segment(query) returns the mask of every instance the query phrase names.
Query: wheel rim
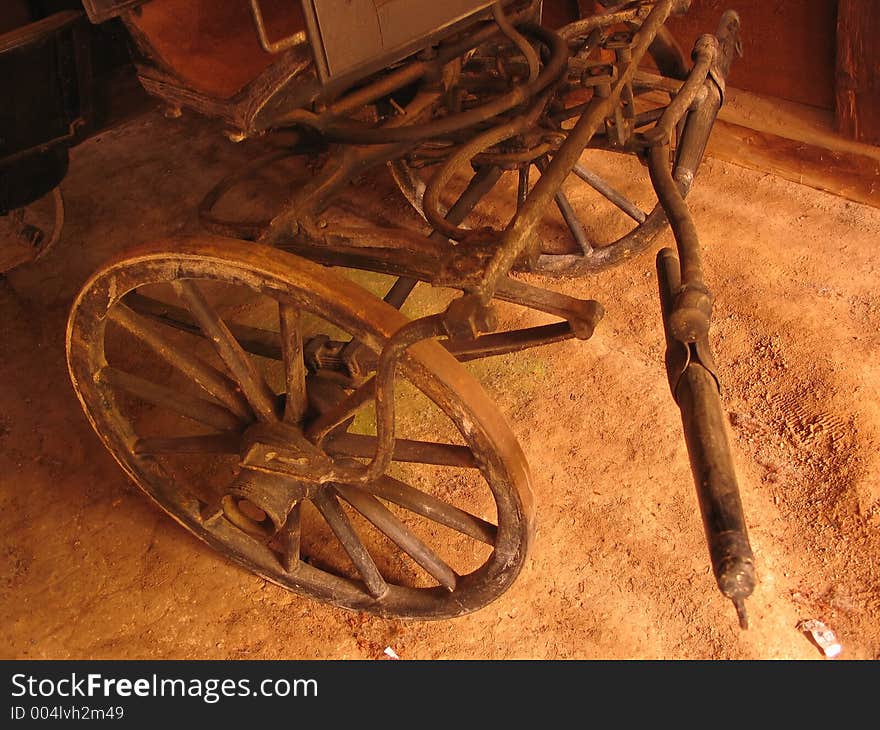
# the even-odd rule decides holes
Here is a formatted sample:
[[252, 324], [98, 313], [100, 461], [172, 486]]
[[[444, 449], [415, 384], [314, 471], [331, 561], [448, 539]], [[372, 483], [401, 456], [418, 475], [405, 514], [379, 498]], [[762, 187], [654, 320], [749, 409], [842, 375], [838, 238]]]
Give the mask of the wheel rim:
[[[605, 206], [619, 208], [619, 217], [624, 219], [638, 217], [631, 221], [632, 229], [623, 235], [601, 242], [595, 241], [580, 218], [570, 195], [571, 191], [560, 190], [555, 197], [555, 205], [560, 215], [563, 235], [569, 236], [571, 245], [569, 251], [556, 251], [544, 250], [528, 270], [552, 276], [570, 276], [602, 270], [618, 264], [647, 249], [656, 238], [666, 230], [668, 224], [664, 213], [658, 202], [645, 211], [591, 169], [579, 164], [577, 169], [587, 175], [594, 176], [622, 199], [621, 203], [633, 212], [626, 212], [615, 202]], [[414, 209], [425, 219], [422, 203], [425, 184], [406, 164], [403, 159], [389, 163], [394, 181]], [[540, 176], [540, 166], [530, 165], [519, 172], [507, 173], [501, 178], [524, 179], [524, 174], [536, 170]], [[570, 175], [567, 182], [578, 177], [576, 172]], [[530, 176], [529, 190], [533, 187], [534, 178]], [[506, 218], [498, 228], [505, 229]], [[498, 187], [512, 187], [501, 182]], [[492, 193], [487, 193], [482, 200], [488, 199]], [[586, 187], [593, 187], [589, 183], [581, 182]], [[494, 213], [499, 207], [493, 203]], [[477, 175], [484, 168], [477, 168]], [[517, 181], [520, 190], [524, 186]], [[597, 196], [606, 197], [597, 191]]]
[[[402, 617], [444, 618], [476, 610], [507, 589], [521, 568], [532, 531], [531, 493], [525, 461], [516, 440], [476, 381], [435, 341], [414, 344], [400, 366], [406, 381], [441, 413], [464, 444], [439, 443], [440, 450], [426, 458], [424, 442], [398, 441], [402, 457], [420, 480], [416, 487], [387, 476], [372, 485], [304, 482], [276, 471], [267, 476], [242, 465], [250, 447], [299, 438], [310, 422], [286, 416], [304, 409], [329, 382], [324, 371], [299, 373], [292, 357], [282, 361], [286, 383], [303, 376], [303, 391], [288, 387], [297, 397], [274, 397], [273, 389], [256, 384], [254, 358], [236, 351], [239, 333], [224, 341], [225, 322], [204, 291], [215, 286], [234, 286], [278, 302], [281, 319], [295, 311], [320, 318], [361, 341], [373, 353], [407, 321], [401, 314], [350, 281], [295, 256], [230, 239], [203, 238], [157, 243], [109, 263], [90, 279], [73, 305], [67, 332], [68, 363], [74, 388], [95, 431], [130, 477], [174, 519], [231, 560], [292, 591], [349, 608]], [[174, 351], [169, 356], [187, 362], [174, 368], [199, 383], [198, 393], [181, 390], [170, 407], [167, 388], [115, 366], [114, 343], [137, 332], [136, 340], [155, 357], [157, 325], [121, 302], [126, 293], [171, 283], [209, 337], [227, 370], [224, 379], [198, 369], [206, 363], [198, 352]], [[454, 474], [454, 484], [470, 487], [477, 482], [494, 505], [494, 524], [449, 502], [457, 492], [431, 480], [438, 470]], [[317, 450], [336, 463], [368, 455], [371, 437], [336, 431]], [[144, 425], [126, 404], [133, 396], [137, 403], [174, 409], [172, 436], [138, 433]], [[177, 464], [183, 463], [216, 486], [210, 497], [184, 486]], [[320, 524], [333, 541], [308, 545], [307, 527]], [[213, 478], [228, 458], [238, 458], [238, 474]], [[195, 436], [178, 425], [198, 422], [211, 427]], [[377, 554], [376, 546], [387, 543], [398, 550], [386, 560]], [[451, 533], [467, 550], [438, 544]], [[302, 351], [283, 343], [297, 338], [279, 333], [285, 353]], [[239, 456], [209, 456], [235, 447]], [[400, 562], [408, 563], [409, 574], [397, 570]], [[313, 423], [319, 416], [314, 410], [305, 416]], [[231, 378], [239, 387], [223, 390]], [[273, 505], [287, 498], [287, 509]], [[457, 466], [436, 466], [451, 459]], [[350, 529], [362, 540], [351, 542]], [[250, 505], [245, 496], [259, 495]], [[232, 428], [215, 433], [225, 423]]]

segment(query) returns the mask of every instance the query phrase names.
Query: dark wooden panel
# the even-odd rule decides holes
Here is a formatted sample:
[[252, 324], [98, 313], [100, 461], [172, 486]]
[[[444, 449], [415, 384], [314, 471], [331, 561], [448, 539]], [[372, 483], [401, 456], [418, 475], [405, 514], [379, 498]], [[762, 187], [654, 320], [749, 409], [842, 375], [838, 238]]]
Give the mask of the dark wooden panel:
[[0, 5], [0, 34], [7, 32], [20, 27], [31, 21], [32, 17], [24, 0], [4, 0]]
[[836, 119], [838, 131], [849, 138], [873, 144], [880, 144], [880, 5], [874, 0], [840, 0], [838, 18], [836, 96]]
[[[723, 11], [729, 8], [737, 10], [742, 18], [744, 57], [735, 63], [730, 81], [733, 86], [762, 94], [829, 109], [834, 109], [834, 78], [837, 0], [693, 0], [690, 10], [686, 16], [669, 20], [669, 26], [685, 48], [690, 49], [698, 36], [705, 32], [714, 32], [718, 19]], [[866, 0], [859, 4], [876, 8], [872, 11], [877, 21], [877, 3], [873, 0]]]
[[542, 7], [542, 24], [550, 28], [558, 28], [566, 24], [571, 22], [579, 17], [579, 5], [577, 0], [544, 0]]

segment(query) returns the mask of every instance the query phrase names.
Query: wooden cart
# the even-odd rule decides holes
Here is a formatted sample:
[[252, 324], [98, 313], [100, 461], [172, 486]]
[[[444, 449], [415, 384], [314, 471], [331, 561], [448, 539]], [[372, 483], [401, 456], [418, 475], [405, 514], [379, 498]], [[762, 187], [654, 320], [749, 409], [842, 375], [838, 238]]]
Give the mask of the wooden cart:
[[[95, 430], [129, 476], [179, 523], [233, 561], [290, 590], [348, 608], [399, 617], [446, 618], [481, 608], [508, 588], [524, 564], [533, 531], [533, 503], [527, 463], [508, 424], [462, 362], [571, 339], [589, 339], [603, 314], [602, 305], [523, 282], [517, 271], [580, 277], [620, 263], [647, 249], [670, 224], [678, 246], [658, 255], [669, 381], [682, 415], [716, 578], [745, 623], [744, 601], [754, 586], [753, 562], [728, 449], [708, 338], [712, 298], [702, 279], [696, 228], [685, 201], [723, 97], [727, 73], [738, 48], [739, 18], [726, 12], [715, 35], [703, 36], [687, 62], [663, 25], [671, 14], [687, 11], [687, 0], [638, 0], [605, 6], [553, 31], [541, 24], [540, 1], [293, 0], [85, 0], [92, 21], [121, 17], [135, 44], [140, 81], [173, 110], [188, 108], [225, 121], [231, 139], [265, 134], [277, 148], [215, 186], [199, 210], [210, 235], [156, 242], [110, 261], [89, 280], [72, 306], [67, 341], [71, 380]], [[332, 212], [341, 189], [384, 165], [432, 231], [428, 236], [388, 224], [355, 225]], [[290, 188], [287, 202], [265, 220], [236, 220], [217, 212], [225, 196], [267, 166], [294, 159], [306, 164], [310, 177]], [[658, 202], [645, 210], [589, 164], [596, 148], [638, 158], [647, 169]], [[610, 240], [595, 240], [564, 190], [565, 183], [587, 185], [620, 218]], [[398, 311], [419, 281], [459, 292], [445, 308], [410, 321]], [[548, 314], [554, 322], [513, 331], [499, 328], [494, 303], [500, 300]], [[327, 267], [359, 269], [397, 277], [382, 300]], [[512, 212], [503, 225], [487, 226], [471, 214], [485, 199]], [[542, 227], [552, 208], [561, 213], [565, 233], [549, 245]]]

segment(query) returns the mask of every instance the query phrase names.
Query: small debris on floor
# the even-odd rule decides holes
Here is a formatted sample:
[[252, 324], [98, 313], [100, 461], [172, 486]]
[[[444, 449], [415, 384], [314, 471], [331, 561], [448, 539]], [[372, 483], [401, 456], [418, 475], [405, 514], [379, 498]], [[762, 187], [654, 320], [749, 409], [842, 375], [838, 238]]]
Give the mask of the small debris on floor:
[[387, 658], [393, 660], [399, 660], [400, 658], [396, 652], [388, 645], [383, 651]]
[[842, 646], [839, 642], [835, 633], [826, 624], [816, 619], [810, 619], [799, 622], [797, 628], [803, 632], [810, 635], [813, 641], [822, 651], [826, 658], [833, 658], [838, 656], [842, 650]]

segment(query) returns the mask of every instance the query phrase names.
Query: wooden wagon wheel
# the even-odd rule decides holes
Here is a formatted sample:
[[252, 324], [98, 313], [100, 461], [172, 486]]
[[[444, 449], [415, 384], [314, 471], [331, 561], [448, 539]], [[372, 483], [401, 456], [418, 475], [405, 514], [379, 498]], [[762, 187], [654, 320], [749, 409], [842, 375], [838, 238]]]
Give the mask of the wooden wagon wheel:
[[[536, 261], [531, 270], [550, 275], [572, 276], [602, 270], [617, 264], [648, 248], [655, 239], [667, 229], [667, 220], [645, 173], [639, 177], [621, 166], [609, 176], [596, 170], [592, 162], [600, 152], [588, 150], [555, 196], [555, 206], [561, 219], [562, 233], [555, 244], [547, 245], [546, 232], [542, 255]], [[505, 173], [485, 197], [495, 214], [511, 218], [549, 163], [552, 153], [539, 158], [504, 167]], [[685, 79], [689, 67], [680, 47], [668, 30], [662, 28], [647, 52], [661, 75], [656, 83], [643, 78], [641, 90], [648, 95], [669, 91], [663, 79]], [[405, 157], [388, 163], [396, 184], [413, 208], [424, 218], [424, 200], [430, 168], [418, 169], [411, 166]], [[602, 217], [609, 219], [607, 227], [610, 231], [603, 241], [591, 234], [572, 198], [578, 199], [583, 191], [590, 191]], [[654, 101], [634, 118], [648, 124], [654, 122], [659, 112]], [[644, 184], [636, 199], [626, 189], [634, 180], [644, 178]], [[581, 105], [573, 102], [564, 106], [576, 109]], [[474, 169], [478, 175], [482, 168], [474, 161]], [[619, 155], [624, 151], [612, 148], [612, 153]], [[548, 222], [557, 213], [548, 213]]]
[[[555, 196], [555, 206], [561, 219], [562, 233], [556, 246], [548, 246], [546, 240], [547, 230], [542, 231], [545, 238], [541, 254], [530, 270], [552, 276], [572, 276], [605, 269], [620, 263], [647, 249], [668, 227], [665, 215], [650, 187], [645, 173], [645, 193], [656, 200], [645, 208], [621, 191], [618, 185], [581, 161]], [[502, 214], [505, 209], [503, 196], [507, 191], [510, 217], [549, 163], [546, 157], [512, 172], [505, 172], [492, 191], [483, 195], [494, 215]], [[572, 198], [576, 184], [595, 191], [597, 199], [607, 200], [606, 208], [614, 211], [619, 220], [614, 227], [627, 229], [624, 233], [600, 241], [591, 236]], [[397, 160], [389, 164], [395, 183], [416, 211], [424, 218], [425, 214], [422, 205], [426, 184], [404, 160]], [[548, 213], [546, 220], [550, 222], [555, 213]], [[476, 174], [480, 174], [482, 168], [476, 168]], [[505, 181], [513, 177], [512, 185]]]
[[[358, 415], [331, 429], [340, 413], [353, 415], [369, 390], [315, 367], [309, 356], [311, 345], [335, 337], [355, 337], [376, 354], [407, 318], [349, 280], [301, 258], [269, 248], [230, 239], [204, 237], [163, 242], [138, 249], [104, 266], [88, 281], [73, 305], [67, 332], [68, 362], [73, 385], [95, 431], [129, 476], [174, 519], [225, 556], [249, 570], [292, 591], [345, 607], [398, 617], [445, 618], [476, 610], [509, 587], [523, 564], [532, 529], [531, 495], [526, 463], [515, 438], [483, 390], [439, 343], [428, 339], [409, 348], [398, 369], [398, 390], [408, 388], [425, 401], [410, 420], [450, 433], [440, 442], [404, 438], [399, 427], [392, 468], [402, 468], [408, 480], [391, 474], [364, 485], [330, 479], [334, 466], [370, 456], [375, 443], [368, 424], [357, 433]], [[176, 292], [178, 306], [203, 330], [199, 339], [129, 308], [133, 290]], [[249, 313], [270, 310], [279, 323], [278, 330], [261, 330], [234, 322], [226, 310], [246, 293]], [[255, 332], [279, 345], [283, 358], [276, 362], [250, 355], [239, 342]]]

